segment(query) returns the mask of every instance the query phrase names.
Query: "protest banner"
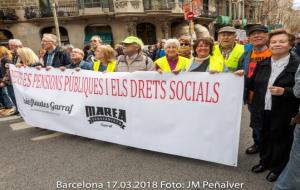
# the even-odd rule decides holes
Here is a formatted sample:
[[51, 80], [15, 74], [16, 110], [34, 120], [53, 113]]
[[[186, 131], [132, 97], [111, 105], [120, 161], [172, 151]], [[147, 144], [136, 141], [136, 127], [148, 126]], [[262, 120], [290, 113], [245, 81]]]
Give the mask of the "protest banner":
[[243, 86], [243, 77], [239, 77], [229, 73], [217, 74], [201, 73], [159, 74], [155, 72], [115, 73], [104, 73], [82, 70], [78, 72], [74, 70], [67, 70], [63, 72], [58, 69], [53, 69], [49, 71], [32, 68], [17, 68], [10, 64], [10, 73], [17, 101], [19, 111], [26, 123], [33, 126], [119, 144], [164, 153], [214, 162], [233, 166], [237, 166], [238, 149], [242, 106]]

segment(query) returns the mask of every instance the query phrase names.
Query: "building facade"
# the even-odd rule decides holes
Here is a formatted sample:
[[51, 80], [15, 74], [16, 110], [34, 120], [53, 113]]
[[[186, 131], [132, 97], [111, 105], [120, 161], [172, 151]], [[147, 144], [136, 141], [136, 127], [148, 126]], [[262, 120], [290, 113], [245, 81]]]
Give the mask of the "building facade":
[[[189, 24], [184, 19], [184, 7], [191, 5], [190, 1], [182, 0], [59, 0], [57, 3], [57, 14], [60, 27], [61, 38], [62, 44], [73, 44], [74, 46], [82, 48], [84, 43], [87, 43], [92, 35], [100, 35], [105, 43], [113, 45], [120, 43], [123, 39], [129, 35], [136, 35], [142, 39], [145, 44], [155, 44], [157, 40], [164, 38], [178, 37], [178, 28]], [[43, 33], [55, 33], [54, 21], [51, 9], [53, 0], [0, 0], [0, 43], [6, 43], [8, 39], [13, 38], [21, 39], [25, 46], [29, 46], [37, 52], [40, 47], [40, 40]], [[207, 26], [211, 26], [215, 19], [216, 15], [215, 3], [219, 0], [207, 1], [209, 0], [201, 0], [198, 9], [201, 10], [199, 14], [195, 16], [195, 22]]]

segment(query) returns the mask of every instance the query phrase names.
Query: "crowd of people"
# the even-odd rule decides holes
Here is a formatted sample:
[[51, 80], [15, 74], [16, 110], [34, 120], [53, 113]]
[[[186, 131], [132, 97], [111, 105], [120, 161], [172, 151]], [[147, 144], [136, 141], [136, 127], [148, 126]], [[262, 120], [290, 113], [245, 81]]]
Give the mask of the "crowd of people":
[[245, 78], [244, 101], [248, 108], [251, 116], [250, 127], [252, 128], [253, 144], [246, 150], [246, 154], [259, 154], [261, 161], [251, 169], [253, 173], [260, 173], [269, 170], [266, 179], [271, 182], [277, 181], [273, 190], [295, 190], [300, 187], [300, 114], [298, 114], [300, 102], [300, 72], [299, 68], [300, 58], [300, 36], [293, 35], [283, 29], [278, 29], [271, 32], [263, 25], [253, 25], [247, 32], [249, 42], [245, 44], [239, 43], [236, 38], [236, 29], [230, 26], [223, 27], [218, 32], [217, 42], [211, 37], [201, 37], [192, 41], [189, 36], [182, 36], [178, 39], [162, 39], [156, 45], [145, 48], [142, 40], [135, 36], [129, 36], [114, 48], [104, 43], [99, 36], [93, 36], [88, 44], [82, 49], [71, 46], [58, 47], [57, 38], [54, 34], [44, 34], [41, 41], [41, 50], [36, 54], [28, 47], [24, 47], [21, 41], [17, 39], [10, 39], [8, 47], [0, 46], [0, 87], [1, 91], [0, 96], [0, 116], [9, 116], [19, 113], [12, 85], [10, 81], [9, 69], [8, 65], [13, 64], [19, 67], [25, 66], [49, 70], [55, 68], [65, 71], [67, 69], [74, 69], [78, 72], [82, 69], [97, 72], [123, 72], [146, 71], [156, 71], [161, 74], [170, 73], [177, 75], [183, 72], [209, 72], [213, 74], [224, 72], [233, 74]]

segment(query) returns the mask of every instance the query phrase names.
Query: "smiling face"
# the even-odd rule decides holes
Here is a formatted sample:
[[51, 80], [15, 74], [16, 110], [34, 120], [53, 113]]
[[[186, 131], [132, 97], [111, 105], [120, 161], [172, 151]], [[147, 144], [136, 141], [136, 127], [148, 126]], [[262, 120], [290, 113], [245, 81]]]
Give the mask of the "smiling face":
[[255, 47], [261, 47], [266, 45], [267, 43], [268, 37], [268, 33], [266, 32], [260, 31], [256, 31], [252, 33], [249, 36], [249, 40], [251, 44]]
[[167, 48], [166, 46], [165, 52], [166, 50], [166, 55], [171, 58], [176, 57], [178, 53], [178, 48], [176, 44], [175, 43], [171, 43], [170, 46], [169, 44]]
[[200, 41], [197, 46], [196, 49], [196, 53], [198, 58], [204, 58], [209, 56], [210, 52], [210, 46], [207, 44], [203, 42], [205, 41]]
[[231, 32], [221, 32], [223, 33], [219, 33], [218, 37], [220, 45], [224, 48], [229, 48], [233, 47], [235, 40], [236, 36], [235, 33]]
[[289, 42], [289, 37], [285, 34], [280, 34], [276, 35], [273, 35], [270, 40], [269, 44], [269, 48], [272, 53], [273, 56], [279, 56], [288, 54], [290, 49], [292, 48]]

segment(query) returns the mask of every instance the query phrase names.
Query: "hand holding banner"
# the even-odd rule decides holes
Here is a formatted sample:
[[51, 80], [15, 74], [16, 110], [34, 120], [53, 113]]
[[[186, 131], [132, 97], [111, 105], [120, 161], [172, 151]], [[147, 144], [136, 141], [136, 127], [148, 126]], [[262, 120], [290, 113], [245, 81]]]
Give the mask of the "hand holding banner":
[[76, 135], [144, 149], [219, 163], [233, 166], [237, 166], [237, 162], [243, 91], [243, 77], [239, 77], [229, 73], [212, 75], [208, 73], [182, 73], [178, 75], [168, 74], [161, 75], [156, 72], [110, 73], [103, 74], [98, 72], [66, 70], [62, 73], [58, 68], [48, 71], [29, 68], [20, 68], [10, 65], [10, 71], [19, 110], [25, 121], [30, 125]]

